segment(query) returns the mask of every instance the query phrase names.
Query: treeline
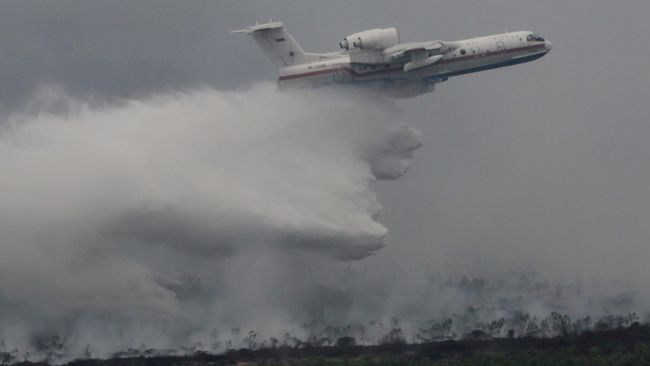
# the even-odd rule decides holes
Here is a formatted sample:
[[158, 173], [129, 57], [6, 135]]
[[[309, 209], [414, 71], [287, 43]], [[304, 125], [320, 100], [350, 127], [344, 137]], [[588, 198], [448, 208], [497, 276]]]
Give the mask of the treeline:
[[[487, 341], [505, 339], [567, 337], [586, 333], [625, 329], [635, 323], [648, 321], [650, 314], [642, 296], [624, 286], [613, 286], [617, 289], [608, 296], [591, 297], [585, 295], [609, 291], [595, 291], [601, 284], [579, 279], [568, 282], [551, 282], [533, 273], [507, 276], [502, 279], [467, 278], [450, 279], [443, 276], [431, 276], [418, 305], [437, 318], [418, 323], [422, 318], [379, 320], [366, 323], [336, 324], [338, 319], [347, 319], [348, 308], [316, 311], [312, 316], [302, 319], [299, 326], [308, 332], [270, 337], [251, 329], [228, 329], [216, 328], [206, 332], [201, 326], [200, 333], [186, 339], [202, 340], [191, 344], [179, 344], [173, 349], [156, 349], [145, 343], [136, 343], [131, 348], [112, 354], [111, 358], [127, 358], [194, 355], [198, 353], [221, 354], [242, 349], [250, 350], [301, 349], [354, 346], [359, 345], [416, 345], [450, 341]], [[0, 339], [0, 364], [5, 365], [29, 360], [60, 363], [73, 358], [90, 359], [107, 356], [99, 353], [100, 345], [86, 344], [77, 336], [68, 337], [63, 333], [33, 334], [23, 350]], [[200, 286], [200, 278], [188, 277], [183, 291], [190, 293]], [[569, 314], [593, 314], [581, 318]], [[529, 313], [530, 308], [539, 315]]]
[[[216, 328], [210, 335], [211, 341], [206, 344], [199, 342], [191, 346], [165, 350], [150, 348], [145, 344], [112, 354], [111, 359], [166, 356], [191, 356], [198, 353], [209, 354], [220, 354], [242, 349], [251, 351], [285, 349], [307, 349], [356, 346], [361, 345], [416, 345], [438, 343], [448, 341], [488, 341], [492, 340], [530, 338], [545, 339], [560, 336], [576, 336], [586, 333], [626, 329], [635, 324], [639, 324], [639, 316], [635, 313], [624, 315], [610, 315], [594, 320], [589, 316], [575, 319], [568, 315], [554, 312], [541, 319], [526, 313], [517, 311], [509, 318], [504, 317], [488, 322], [480, 321], [475, 309], [470, 307], [463, 313], [438, 321], [428, 321], [418, 328], [414, 335], [407, 337], [401, 327], [399, 319], [393, 318], [386, 324], [380, 321], [373, 321], [366, 325], [352, 324], [341, 326], [327, 326], [318, 332], [303, 338], [286, 333], [280, 338], [259, 339], [255, 331], [251, 330], [237, 337], [242, 332], [238, 329], [231, 330], [235, 337], [221, 341]], [[16, 348], [7, 349], [4, 340], [0, 340], [0, 365], [9, 365], [21, 362], [38, 360], [47, 363], [59, 363], [69, 357], [67, 338], [55, 335], [50, 337], [35, 337], [32, 343], [35, 353], [23, 352]], [[94, 358], [92, 345], [87, 344], [80, 359], [90, 359]]]
[[184, 357], [172, 356], [118, 358], [109, 360], [81, 360], [70, 363], [66, 366], [200, 366], [243, 365], [314, 366], [318, 365], [333, 366], [389, 366], [393, 365], [442, 366], [559, 366], [633, 366], [650, 365], [650, 326], [634, 323], [627, 328], [595, 332], [587, 331], [579, 335], [569, 335], [550, 338], [538, 338], [528, 337], [513, 339], [473, 340], [448, 341], [418, 344], [388, 344], [372, 346], [363, 346], [348, 344], [342, 344], [329, 347], [315, 347], [305, 346], [297, 348], [282, 346], [275, 348], [252, 350], [247, 349], [233, 350], [221, 355], [213, 355], [202, 353]]

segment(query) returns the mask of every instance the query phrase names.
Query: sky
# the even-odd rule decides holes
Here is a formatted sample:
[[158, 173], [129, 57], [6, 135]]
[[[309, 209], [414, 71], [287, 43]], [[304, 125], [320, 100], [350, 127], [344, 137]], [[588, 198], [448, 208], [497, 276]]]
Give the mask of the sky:
[[[260, 82], [274, 82], [278, 73], [251, 39], [228, 31], [268, 20], [281, 20], [306, 51], [335, 51], [342, 37], [365, 29], [396, 26], [403, 41], [452, 40], [516, 30], [532, 30], [554, 43], [552, 52], [532, 63], [454, 78], [437, 86], [436, 92], [396, 102], [402, 120], [421, 132], [422, 147], [417, 150], [408, 173], [401, 180], [371, 182], [382, 208], [378, 219], [388, 230], [387, 243], [374, 256], [351, 264], [353, 270], [381, 278], [383, 273], [372, 268], [390, 268], [386, 273], [399, 273], [391, 287], [404, 288], [435, 272], [456, 278], [466, 275], [502, 278], [510, 273], [532, 271], [544, 278], [592, 278], [634, 282], [637, 290], [646, 293], [649, 287], [650, 229], [650, 71], [648, 42], [650, 2], [638, 0], [621, 3], [603, 0], [541, 1], [522, 0], [452, 1], [257, 1], [235, 0], [211, 1], [66, 1], [7, 0], [0, 3], [0, 115], [7, 116], [28, 109], [55, 111], [60, 105], [40, 96], [43, 90], [98, 103], [117, 103], [169, 92], [182, 92], [205, 88], [221, 91], [243, 91]], [[339, 109], [337, 103], [327, 106], [318, 105], [317, 110]]]

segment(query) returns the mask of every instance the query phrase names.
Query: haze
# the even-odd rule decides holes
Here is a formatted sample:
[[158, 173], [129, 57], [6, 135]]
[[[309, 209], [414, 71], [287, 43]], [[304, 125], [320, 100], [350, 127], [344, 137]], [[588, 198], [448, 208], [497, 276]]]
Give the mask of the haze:
[[[106, 211], [106, 178], [122, 177], [120, 147], [100, 145], [106, 131], [114, 142], [125, 137], [126, 156], [143, 159], [131, 165], [134, 190], [119, 199], [146, 196], [155, 204], [148, 212], [130, 208], [110, 230], [109, 238], [164, 242], [172, 249], [128, 248], [96, 270], [97, 279], [78, 286], [94, 296], [103, 285], [116, 295], [129, 278], [109, 280], [125, 266], [145, 282], [172, 261], [177, 268], [190, 268], [205, 251], [204, 242], [236, 243], [264, 241], [270, 232], [274, 243], [287, 243], [303, 234], [315, 240], [308, 251], [326, 254], [303, 259], [247, 247], [247, 255], [231, 256], [233, 245], [219, 246], [216, 256], [230, 258], [212, 268], [201, 262], [206, 288], [223, 290], [217, 297], [200, 292], [183, 310], [201, 312], [218, 327], [264, 328], [269, 336], [287, 331], [309, 334], [304, 325], [322, 321], [359, 322], [396, 317], [405, 322], [405, 332], [427, 319], [447, 316], [473, 302], [455, 291], [438, 292], [433, 284], [481, 276], [492, 283], [513, 281], [524, 275], [585, 287], [575, 297], [556, 300], [562, 310], [577, 316], [635, 310], [647, 321], [649, 298], [650, 218], [650, 93], [649, 2], [633, 0], [621, 4], [605, 0], [547, 1], [274, 1], [20, 1], [0, 2], [0, 127], [23, 138], [20, 142], [32, 146], [64, 146], [70, 140], [72, 148], [57, 150], [43, 166], [2, 145], [4, 202], [20, 202], [21, 206], [55, 211], [63, 207], [76, 214], [61, 218], [93, 225], [97, 217], [75, 209]], [[274, 81], [277, 72], [249, 38], [228, 35], [228, 31], [269, 19], [282, 20], [305, 50], [333, 51], [345, 35], [373, 27], [398, 26], [403, 41], [452, 40], [519, 29], [533, 30], [553, 42], [553, 52], [534, 63], [455, 78], [439, 85], [434, 93], [382, 107], [354, 95], [345, 103], [333, 96], [280, 98], [265, 81]], [[17, 320], [15, 304], [31, 304], [39, 312], [38, 298], [61, 298], [50, 290], [31, 287], [29, 279], [44, 277], [61, 269], [36, 248], [12, 245], [40, 232], [20, 231], [23, 211], [1, 210], [4, 230], [0, 255], [21, 261], [3, 265], [0, 271], [15, 273], [50, 261], [54, 264], [1, 283], [0, 294], [14, 294], [1, 309], [11, 327], [2, 329], [3, 336], [29, 340], [31, 332], [51, 334], [67, 306], [54, 305], [46, 326], [26, 327]], [[238, 169], [230, 184], [242, 188], [239, 196], [215, 189], [221, 207], [254, 207], [213, 230], [209, 195], [194, 195], [186, 188], [226, 176], [204, 170], [208, 166]], [[169, 120], [165, 110], [197, 131], [213, 113], [249, 128], [228, 130], [233, 138], [218, 148]], [[397, 165], [398, 177], [409, 164], [410, 153], [419, 146], [407, 175], [397, 181], [372, 181], [373, 156], [395, 133], [408, 135], [411, 144], [388, 152], [389, 174]], [[73, 175], [75, 158], [92, 180], [77, 182], [47, 205], [22, 189], [27, 181], [46, 197], [48, 186], [33, 182], [52, 179], [53, 187], [69, 187], [54, 163], [66, 158], [63, 168]], [[83, 337], [102, 340], [101, 325], [115, 315], [102, 308], [102, 319], [90, 314], [78, 324], [76, 352], [84, 347]], [[184, 254], [172, 247], [188, 238], [159, 231], [170, 223], [188, 225], [194, 253]], [[279, 157], [297, 156], [305, 171], [297, 175], [283, 163], [268, 166], [254, 158], [279, 151]], [[160, 340], [150, 318], [130, 339], [172, 347], [177, 338]], [[169, 293], [153, 292], [156, 299], [137, 311], [178, 312]], [[186, 152], [180, 143], [169, 148], [151, 136], [160, 119], [169, 128], [156, 136], [170, 138], [176, 131], [193, 148]], [[154, 206], [167, 193], [190, 198], [179, 212]], [[316, 231], [286, 231], [288, 221], [272, 221], [289, 213], [310, 223]], [[552, 308], [544, 298], [523, 298], [521, 308], [540, 315]], [[323, 113], [303, 130], [286, 129], [304, 119], [310, 107]], [[220, 155], [208, 165], [188, 167], [182, 157], [207, 159], [206, 152]], [[280, 295], [270, 295], [258, 278], [270, 273]], [[59, 256], [73, 256], [80, 232], [75, 232]], [[82, 130], [53, 129], [70, 114]], [[72, 312], [97, 306], [68, 297]], [[517, 297], [517, 286], [494, 291], [493, 297]], [[609, 300], [626, 293], [629, 304], [613, 310]], [[256, 106], [278, 120], [268, 122], [247, 110]], [[119, 130], [104, 130], [100, 122], [118, 118]], [[297, 115], [287, 111], [295, 100], [305, 104]], [[342, 141], [336, 154], [328, 143], [318, 144], [321, 132], [325, 142]], [[125, 294], [117, 302], [127, 310], [134, 300]], [[248, 127], [266, 123], [279, 129], [258, 131]], [[336, 214], [341, 212], [358, 214], [353, 224]], [[126, 345], [118, 343], [101, 348], [106, 355]], [[251, 140], [263, 143], [251, 152], [244, 148]], [[312, 272], [312, 277], [295, 280], [295, 273]], [[145, 162], [165, 157], [172, 165]], [[242, 319], [230, 319], [233, 309], [240, 310]], [[307, 183], [299, 195], [286, 192]], [[84, 150], [83, 132], [93, 137]], [[372, 134], [374, 122], [386, 133]], [[259, 303], [268, 297], [276, 301], [266, 307]], [[222, 111], [206, 108], [217, 100]], [[259, 171], [278, 168], [270, 177]], [[498, 312], [485, 310], [488, 321]], [[341, 127], [352, 120], [354, 131]], [[26, 119], [32, 129], [18, 127]], [[241, 156], [251, 165], [236, 164]], [[400, 121], [422, 132], [420, 136]], [[325, 114], [334, 121], [330, 130]], [[204, 275], [219, 273], [219, 280]]]

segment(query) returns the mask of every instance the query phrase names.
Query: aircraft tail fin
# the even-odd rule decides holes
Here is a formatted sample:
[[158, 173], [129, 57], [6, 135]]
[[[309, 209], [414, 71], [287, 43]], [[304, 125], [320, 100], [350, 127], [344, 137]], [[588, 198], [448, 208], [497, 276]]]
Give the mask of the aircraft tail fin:
[[242, 29], [231, 31], [231, 33], [244, 33], [252, 36], [255, 41], [273, 63], [275, 65], [280, 68], [303, 64], [313, 62], [319, 60], [319, 55], [304, 52], [300, 46], [291, 35], [286, 30], [282, 22], [272, 22], [264, 24], [260, 24]]

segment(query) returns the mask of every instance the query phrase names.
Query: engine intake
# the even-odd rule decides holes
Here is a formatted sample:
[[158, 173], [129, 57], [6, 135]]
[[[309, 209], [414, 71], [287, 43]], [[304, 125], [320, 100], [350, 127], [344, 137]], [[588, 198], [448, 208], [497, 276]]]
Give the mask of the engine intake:
[[398, 29], [394, 28], [390, 28], [382, 29], [378, 28], [376, 29], [368, 30], [350, 35], [344, 38], [344, 40], [340, 42], [340, 47], [343, 49], [348, 50], [352, 48], [357, 49], [376, 49], [374, 50], [384, 49], [399, 44], [400, 41]]

